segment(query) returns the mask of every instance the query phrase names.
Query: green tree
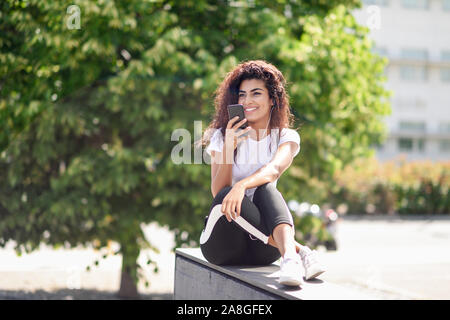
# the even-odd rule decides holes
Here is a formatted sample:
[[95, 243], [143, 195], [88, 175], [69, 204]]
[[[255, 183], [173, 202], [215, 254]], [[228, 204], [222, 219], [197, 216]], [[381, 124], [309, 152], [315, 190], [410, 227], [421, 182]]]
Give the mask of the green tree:
[[[357, 0], [325, 1], [140, 1], [73, 1], [79, 8], [80, 28], [70, 28], [74, 14], [64, 2], [7, 0], [1, 3], [0, 72], [0, 182], [0, 246], [13, 239], [18, 252], [34, 250], [42, 243], [72, 247], [80, 244], [103, 248], [112, 240], [119, 242], [123, 262], [120, 295], [135, 296], [139, 267], [136, 260], [141, 248], [152, 247], [142, 233], [141, 224], [155, 221], [174, 230], [177, 244], [196, 245], [212, 198], [210, 192], [210, 167], [204, 164], [175, 164], [171, 153], [180, 141], [171, 137], [176, 129], [184, 129], [192, 136], [183, 138], [182, 144], [192, 147], [194, 142], [194, 120], [201, 120], [204, 128], [211, 119], [213, 92], [225, 74], [240, 61], [250, 59], [266, 59], [279, 67], [288, 78], [292, 109], [301, 125], [302, 151], [280, 182], [280, 188], [288, 198], [321, 196], [306, 184], [314, 177], [319, 191], [335, 169], [367, 151], [369, 145], [380, 141], [383, 129], [378, 117], [387, 113], [386, 93], [382, 86], [384, 61], [372, 53], [366, 28], [357, 25], [349, 10], [359, 4]], [[195, 148], [189, 148], [193, 162]]]

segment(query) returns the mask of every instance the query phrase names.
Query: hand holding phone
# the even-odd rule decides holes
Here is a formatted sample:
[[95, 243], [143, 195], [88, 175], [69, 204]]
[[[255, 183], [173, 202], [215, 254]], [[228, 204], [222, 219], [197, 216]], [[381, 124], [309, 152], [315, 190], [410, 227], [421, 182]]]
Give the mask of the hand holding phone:
[[[240, 117], [239, 118], [237, 121], [237, 122], [241, 121], [245, 118], [244, 109], [242, 104], [236, 104], [232, 105], [228, 105], [228, 109], [229, 119], [230, 120], [236, 116]], [[248, 123], [246, 122], [238, 128], [243, 129], [245, 129], [248, 125]]]
[[230, 119], [229, 120], [226, 128], [225, 139], [225, 144], [234, 150], [240, 142], [248, 138], [248, 135], [251, 128], [246, 121], [247, 121], [244, 115], [243, 105], [229, 105], [228, 110]]

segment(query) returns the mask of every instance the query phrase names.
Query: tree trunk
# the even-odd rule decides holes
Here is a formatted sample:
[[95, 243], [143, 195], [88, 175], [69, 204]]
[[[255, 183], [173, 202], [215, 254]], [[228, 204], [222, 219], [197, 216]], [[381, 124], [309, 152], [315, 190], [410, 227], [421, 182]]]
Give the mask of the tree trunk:
[[122, 262], [121, 279], [120, 288], [118, 293], [118, 297], [124, 299], [141, 299], [137, 289], [137, 259], [139, 255], [139, 248], [136, 244], [132, 244], [128, 243], [128, 245], [121, 244], [122, 258]]
[[137, 287], [132, 278], [128, 272], [122, 268], [121, 277], [120, 288], [118, 293], [118, 297], [124, 299], [140, 299], [140, 296], [138, 292]]

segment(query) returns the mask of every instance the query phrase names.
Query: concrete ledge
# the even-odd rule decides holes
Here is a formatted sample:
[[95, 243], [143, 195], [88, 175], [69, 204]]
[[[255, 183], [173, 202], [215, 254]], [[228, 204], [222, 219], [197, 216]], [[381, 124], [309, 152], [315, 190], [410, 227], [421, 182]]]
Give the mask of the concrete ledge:
[[255, 267], [251, 266], [217, 266], [206, 261], [199, 248], [182, 249], [176, 249], [175, 256], [175, 266], [174, 299], [179, 300], [269, 300], [329, 300], [344, 299], [361, 300], [374, 298], [358, 291], [322, 281], [318, 279], [308, 281], [301, 287], [286, 287], [278, 283], [279, 267], [278, 262], [268, 266]]

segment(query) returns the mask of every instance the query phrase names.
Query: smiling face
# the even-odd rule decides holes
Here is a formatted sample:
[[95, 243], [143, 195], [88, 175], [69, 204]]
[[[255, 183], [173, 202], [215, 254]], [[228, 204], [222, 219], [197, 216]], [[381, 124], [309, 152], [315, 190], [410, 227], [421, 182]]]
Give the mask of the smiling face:
[[269, 96], [269, 93], [263, 80], [257, 79], [242, 80], [239, 88], [238, 103], [244, 105], [244, 112], [250, 126], [255, 129], [265, 129], [269, 119], [270, 109], [273, 103]]

